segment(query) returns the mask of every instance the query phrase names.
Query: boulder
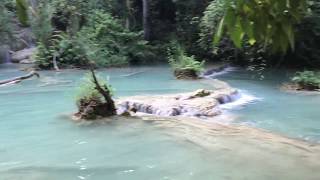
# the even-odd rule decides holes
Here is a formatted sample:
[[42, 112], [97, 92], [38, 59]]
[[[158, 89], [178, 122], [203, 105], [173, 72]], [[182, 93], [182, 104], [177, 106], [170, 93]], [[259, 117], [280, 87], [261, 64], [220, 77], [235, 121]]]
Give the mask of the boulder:
[[102, 102], [101, 100], [97, 99], [86, 99], [84, 98], [79, 101], [78, 107], [79, 111], [74, 115], [79, 119], [91, 120], [95, 120], [103, 117], [107, 117], [113, 115], [113, 112], [110, 110], [109, 105], [107, 102]]
[[18, 51], [12, 53], [11, 61], [14, 63], [20, 63], [21, 61], [28, 62], [26, 61], [30, 62], [30, 60], [32, 57], [32, 56], [36, 50], [36, 48], [29, 48], [25, 49]]
[[28, 59], [25, 59], [20, 61], [20, 64], [33, 64], [37, 61], [31, 58]]
[[197, 79], [199, 78], [198, 74], [195, 70], [191, 69], [175, 69], [174, 72], [175, 77], [178, 79]]

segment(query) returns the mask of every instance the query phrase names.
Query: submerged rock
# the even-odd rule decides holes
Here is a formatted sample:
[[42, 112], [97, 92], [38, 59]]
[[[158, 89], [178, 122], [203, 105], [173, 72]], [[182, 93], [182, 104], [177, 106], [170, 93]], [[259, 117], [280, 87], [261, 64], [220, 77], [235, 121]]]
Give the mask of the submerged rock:
[[76, 119], [94, 120], [102, 117], [106, 117], [114, 115], [114, 113], [111, 109], [109, 103], [100, 101], [99, 99], [81, 99], [78, 105], [78, 107], [79, 111], [75, 114]]
[[191, 93], [186, 93], [170, 95], [148, 96], [141, 96], [131, 97], [119, 100], [117, 104], [118, 110], [118, 114], [122, 114], [124, 112], [128, 112], [130, 111], [156, 115], [161, 116], [186, 116], [207, 117], [211, 117], [216, 116], [221, 114], [221, 110], [219, 108], [219, 104], [223, 104], [231, 101], [239, 93], [236, 89], [229, 87], [225, 87], [227, 88], [212, 90], [207, 90], [201, 89]]
[[197, 71], [196, 71], [192, 69], [175, 69], [174, 72], [175, 77], [178, 79], [199, 79], [199, 77]]
[[101, 118], [109, 117], [117, 114], [117, 113], [114, 101], [112, 98], [112, 94], [106, 82], [102, 84], [100, 84], [93, 68], [93, 66], [90, 70], [91, 74], [90, 81], [85, 83], [90, 83], [91, 88], [88, 88], [92, 91], [89, 91], [84, 94], [82, 94], [82, 97], [77, 101], [78, 111], [74, 116], [74, 119], [77, 120], [83, 119], [86, 120], [95, 120]]
[[319, 89], [315, 87], [314, 88], [308, 87], [304, 87], [298, 84], [294, 83], [285, 83], [281, 85], [280, 90], [291, 93], [299, 93], [303, 94], [318, 95], [320, 94], [320, 89]]

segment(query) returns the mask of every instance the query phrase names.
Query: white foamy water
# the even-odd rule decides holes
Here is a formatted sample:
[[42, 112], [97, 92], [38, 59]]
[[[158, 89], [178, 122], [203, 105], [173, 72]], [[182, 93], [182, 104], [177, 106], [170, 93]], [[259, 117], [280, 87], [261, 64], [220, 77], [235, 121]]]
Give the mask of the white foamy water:
[[263, 99], [250, 94], [249, 93], [242, 90], [239, 90], [239, 93], [233, 97], [233, 101], [231, 102], [226, 103], [219, 106], [222, 109], [236, 109], [241, 108], [245, 106], [262, 100]]
[[221, 71], [216, 72], [212, 72], [212, 73], [207, 75], [203, 74], [202, 77], [207, 78], [214, 78], [218, 76], [220, 76], [226, 74], [230, 72], [232, 72], [238, 69], [235, 67], [227, 67]]

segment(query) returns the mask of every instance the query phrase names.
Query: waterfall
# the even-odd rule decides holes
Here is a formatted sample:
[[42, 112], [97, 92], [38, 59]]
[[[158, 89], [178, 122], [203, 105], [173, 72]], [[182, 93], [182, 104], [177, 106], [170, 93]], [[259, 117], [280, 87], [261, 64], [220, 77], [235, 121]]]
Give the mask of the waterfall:
[[233, 94], [221, 96], [222, 97], [218, 99], [218, 100], [220, 104], [225, 104], [234, 102], [240, 99], [242, 96], [238, 90], [237, 92], [233, 93]]
[[203, 73], [201, 76], [207, 78], [213, 78], [217, 76], [223, 75], [236, 70], [236, 68], [235, 67], [227, 66], [222, 66], [222, 67], [210, 69]]
[[4, 45], [2, 46], [0, 46], [0, 63], [10, 64], [11, 63], [11, 59], [10, 50], [9, 52], [10, 48], [8, 46]]
[[251, 94], [245, 91], [241, 90], [239, 90], [238, 93], [228, 96], [225, 97], [219, 100], [220, 102], [220, 108], [223, 109], [229, 109], [240, 108], [244, 106], [245, 105], [249, 104], [262, 100], [262, 99]]
[[4, 63], [7, 64], [11, 64], [11, 56], [9, 52], [9, 50], [5, 50], [4, 59]]

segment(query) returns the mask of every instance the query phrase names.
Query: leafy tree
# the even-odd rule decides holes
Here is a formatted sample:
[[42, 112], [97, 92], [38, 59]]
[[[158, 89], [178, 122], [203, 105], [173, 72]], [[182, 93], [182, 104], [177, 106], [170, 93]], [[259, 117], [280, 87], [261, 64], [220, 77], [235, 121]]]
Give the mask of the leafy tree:
[[20, 22], [23, 26], [28, 26], [29, 24], [28, 9], [28, 7], [29, 9], [28, 4], [26, 0], [16, 0], [16, 5], [17, 15]]
[[[199, 35], [200, 37], [198, 41], [199, 44], [204, 51], [208, 54], [212, 56], [216, 54], [216, 48], [212, 45], [213, 43], [213, 38], [211, 38], [215, 35], [219, 23], [224, 14], [224, 4], [223, 0], [213, 0], [206, 9], [203, 14], [204, 14], [199, 25], [200, 31]], [[225, 50], [228, 47], [224, 47]]]
[[320, 42], [320, 2], [316, 1], [312, 2], [309, 7], [311, 11], [312, 12], [307, 14], [307, 15], [297, 27], [296, 40], [297, 38], [296, 45], [296, 49], [299, 49], [298, 50], [288, 55], [287, 59], [291, 61], [287, 63], [301, 65], [312, 67], [316, 67], [320, 66]]
[[215, 43], [219, 42], [223, 34], [225, 28], [234, 44], [239, 48], [243, 46], [243, 41], [247, 41], [251, 45], [258, 43], [262, 44], [266, 47], [271, 46], [273, 51], [280, 51], [284, 53], [290, 48], [294, 51], [295, 45], [295, 28], [297, 24], [299, 24], [307, 12], [307, 0], [265, 0], [257, 1], [235, 0], [225, 0], [225, 7], [226, 11], [218, 27], [215, 38]]
[[41, 3], [34, 9], [32, 9], [31, 27], [36, 40], [47, 48], [50, 44], [50, 40], [52, 36], [54, 29], [51, 22], [53, 15], [54, 10], [53, 6], [49, 3], [45, 1], [46, 2]]
[[118, 20], [114, 18], [108, 13], [100, 11], [94, 11], [90, 17], [88, 23], [80, 32], [80, 37], [86, 37], [86, 41], [90, 46], [94, 48], [96, 53], [93, 58], [96, 59], [97, 64], [103, 66], [113, 66], [127, 64], [131, 61], [135, 60], [140, 61], [153, 55], [149, 52], [147, 42], [143, 40], [141, 34], [133, 32], [131, 32], [122, 25]]
[[2, 4], [0, 4], [0, 40], [1, 44], [10, 44], [10, 43], [13, 38], [13, 32], [11, 19], [12, 17], [12, 13]]

